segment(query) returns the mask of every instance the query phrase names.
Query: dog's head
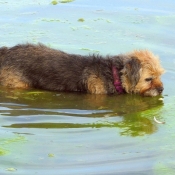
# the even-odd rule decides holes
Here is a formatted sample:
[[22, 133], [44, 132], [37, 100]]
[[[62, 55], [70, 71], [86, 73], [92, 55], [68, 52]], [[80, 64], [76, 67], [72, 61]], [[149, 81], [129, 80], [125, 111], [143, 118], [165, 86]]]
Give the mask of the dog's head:
[[127, 93], [133, 93], [140, 94], [144, 96], [156, 96], [161, 94], [163, 90], [163, 85], [160, 79], [161, 75], [164, 73], [164, 69], [161, 66], [158, 57], [157, 57], [150, 52], [148, 51], [135, 51], [127, 56], [129, 56], [129, 57], [124, 64], [124, 67], [121, 72], [122, 72], [122, 76], [121, 78], [123, 87], [124, 87]]

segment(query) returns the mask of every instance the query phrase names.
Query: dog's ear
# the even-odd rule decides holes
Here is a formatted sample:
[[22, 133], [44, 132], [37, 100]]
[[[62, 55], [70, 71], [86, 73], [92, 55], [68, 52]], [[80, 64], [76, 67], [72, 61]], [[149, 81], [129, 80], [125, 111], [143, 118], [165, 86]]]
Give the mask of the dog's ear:
[[141, 63], [140, 62], [137, 58], [138, 57], [132, 57], [130, 58], [126, 61], [126, 62], [124, 66], [124, 70], [123, 68], [122, 72], [128, 79], [133, 89], [135, 87], [138, 82], [140, 78]]

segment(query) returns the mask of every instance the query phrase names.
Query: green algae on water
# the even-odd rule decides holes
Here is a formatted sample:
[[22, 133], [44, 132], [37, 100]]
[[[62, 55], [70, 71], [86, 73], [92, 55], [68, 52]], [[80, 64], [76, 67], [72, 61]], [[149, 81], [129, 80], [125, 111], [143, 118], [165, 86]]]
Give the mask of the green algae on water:
[[6, 171], [10, 171], [13, 172], [18, 170], [14, 168], [13, 168], [7, 168]]
[[58, 2], [62, 3], [69, 3], [75, 1], [73, 0], [62, 0]]
[[57, 5], [59, 3], [69, 3], [75, 1], [73, 0], [64, 0], [56, 1], [58, 0], [54, 0], [51, 2], [53, 5]]
[[55, 155], [51, 153], [50, 154], [49, 152], [48, 157], [53, 158], [51, 157], [55, 157]]
[[80, 48], [80, 50], [88, 51], [100, 53], [99, 52], [98, 50], [94, 50], [86, 48]]
[[81, 50], [90, 51], [90, 49], [86, 48], [81, 48]]
[[0, 148], [0, 156], [3, 156], [8, 154], [10, 152], [4, 149]]
[[14, 138], [0, 138], [0, 156], [3, 156], [11, 153], [12, 152], [8, 150], [5, 148], [12, 144], [15, 143], [20, 143], [26, 141], [26, 140], [24, 136], [19, 136], [21, 135], [17, 136], [19, 135], [15, 136]]
[[57, 5], [59, 3], [55, 0], [54, 0], [51, 2], [53, 5]]
[[79, 18], [78, 21], [79, 22], [83, 22], [86, 21], [82, 18]]
[[58, 19], [43, 19], [40, 21], [49, 22], [60, 22], [60, 20]]

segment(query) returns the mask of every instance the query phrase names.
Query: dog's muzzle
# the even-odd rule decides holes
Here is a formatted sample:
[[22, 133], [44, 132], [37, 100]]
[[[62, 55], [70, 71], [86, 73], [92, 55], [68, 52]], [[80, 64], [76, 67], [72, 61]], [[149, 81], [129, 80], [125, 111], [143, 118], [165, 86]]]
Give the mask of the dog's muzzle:
[[159, 93], [160, 94], [163, 92], [164, 88], [162, 87], [158, 87], [157, 90]]
[[161, 95], [164, 89], [162, 86], [160, 87], [159, 87], [152, 89], [146, 90], [143, 94], [143, 96], [153, 96], [151, 97]]

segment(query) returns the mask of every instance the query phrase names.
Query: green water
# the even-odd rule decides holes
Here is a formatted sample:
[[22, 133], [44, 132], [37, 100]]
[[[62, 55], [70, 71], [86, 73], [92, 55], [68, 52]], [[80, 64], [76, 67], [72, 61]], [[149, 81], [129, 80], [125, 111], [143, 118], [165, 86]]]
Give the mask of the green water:
[[[166, 71], [162, 78], [165, 90], [161, 97], [142, 97], [135, 95], [116, 95], [112, 96], [100, 95], [93, 95], [77, 93], [69, 93], [51, 92], [36, 90], [14, 90], [0, 87], [0, 174], [9, 174], [30, 175], [37, 174], [41, 175], [45, 174], [60, 175], [74, 174], [115, 175], [138, 175], [142, 174], [157, 175], [171, 175], [175, 174], [174, 148], [175, 129], [175, 94], [174, 90], [175, 82], [175, 56], [174, 52], [175, 40], [174, 23], [175, 13], [175, 2], [171, 0], [165, 2], [155, 1], [117, 1], [111, 0], [107, 1], [77, 0], [68, 2], [40, 0], [36, 1], [9, 0], [0, 2], [1, 11], [0, 30], [1, 35], [0, 46], [12, 46], [18, 43], [24, 43], [28, 42], [35, 43], [41, 42], [48, 46], [62, 50], [70, 53], [85, 54], [99, 53], [103, 55], [124, 53], [136, 49], [148, 49], [152, 51], [160, 57], [162, 64]], [[158, 120], [166, 124], [159, 124], [154, 121], [154, 116]]]

